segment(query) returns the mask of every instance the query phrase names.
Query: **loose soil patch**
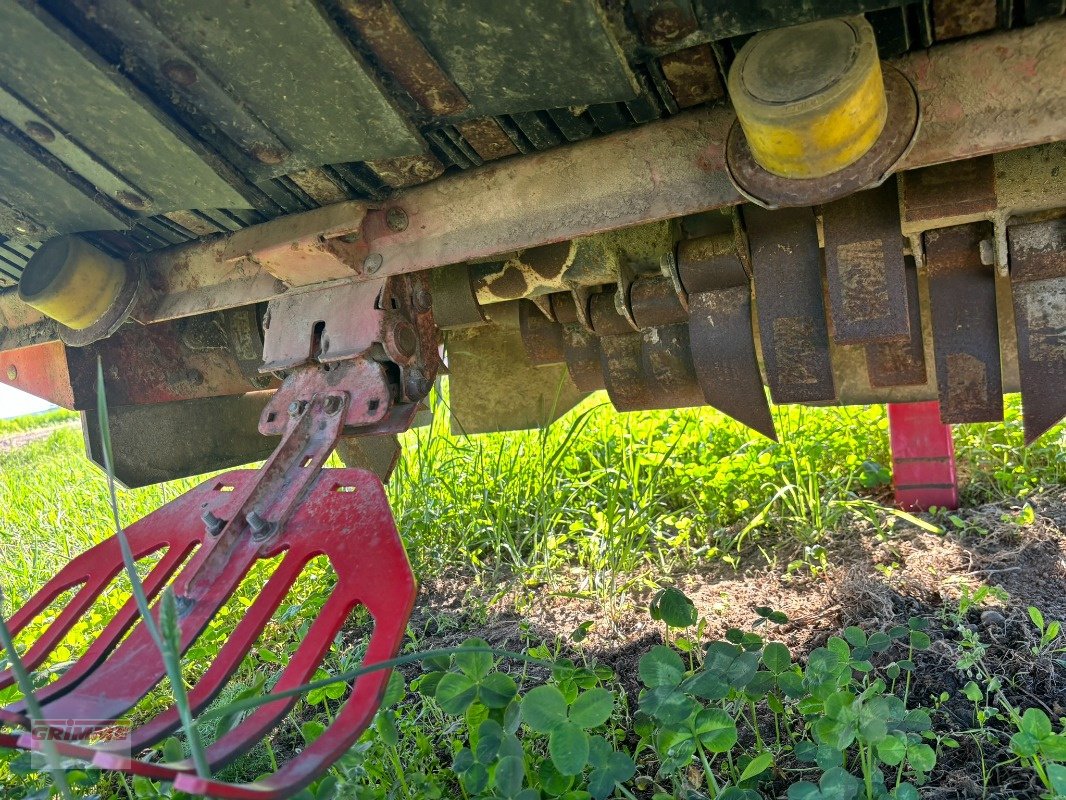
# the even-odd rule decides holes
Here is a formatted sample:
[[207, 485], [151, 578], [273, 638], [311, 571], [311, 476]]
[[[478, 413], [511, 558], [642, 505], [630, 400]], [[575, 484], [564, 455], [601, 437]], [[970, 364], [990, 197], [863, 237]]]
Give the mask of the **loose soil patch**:
[[[1048, 620], [1066, 618], [1066, 488], [1056, 487], [1030, 499], [1036, 516], [1027, 526], [1017, 524], [1018, 506], [992, 504], [957, 513], [964, 526], [959, 533], [939, 535], [901, 524], [889, 538], [874, 535], [872, 526], [859, 525], [833, 536], [827, 545], [829, 567], [819, 573], [789, 574], [782, 568], [765, 567], [738, 573], [699, 563], [675, 579], [708, 621], [706, 639], [720, 639], [730, 627], [751, 628], [757, 606], [768, 606], [788, 614], [789, 624], [763, 632], [787, 645], [798, 660], [849, 625], [858, 625], [870, 632], [907, 624], [909, 617], [925, 617], [933, 644], [929, 650], [916, 654], [911, 701], [934, 710], [934, 729], [959, 741], [958, 749], [942, 749], [938, 763], [921, 795], [938, 800], [984, 797], [1036, 798], [1044, 794], [1031, 770], [1016, 765], [1009, 750], [1010, 725], [995, 723], [984, 737], [975, 736], [974, 706], [959, 691], [976, 674], [956, 667], [962, 653], [962, 628], [975, 632], [987, 647], [982, 663], [1004, 681], [1004, 695], [1016, 708], [1041, 707], [1054, 719], [1066, 715], [1066, 658], [1057, 651], [1034, 653], [1040, 638], [1026, 611], [1036, 605]], [[652, 590], [632, 594], [624, 605], [608, 610], [600, 601], [523, 587], [512, 589], [488, 606], [474, 599], [487, 593], [458, 579], [425, 586], [413, 624], [421, 649], [454, 646], [474, 635], [499, 648], [522, 649], [538, 643], [564, 641], [564, 651], [610, 665], [633, 701], [639, 691], [636, 662], [651, 647], [662, 642], [662, 627], [645, 612]], [[964, 586], [974, 590], [983, 585], [1002, 587], [1011, 599], [1002, 603], [993, 599], [958, 618], [959, 598]], [[595, 623], [580, 646], [570, 643], [569, 634], [586, 620]], [[892, 650], [882, 654], [880, 664], [906, 656]]]

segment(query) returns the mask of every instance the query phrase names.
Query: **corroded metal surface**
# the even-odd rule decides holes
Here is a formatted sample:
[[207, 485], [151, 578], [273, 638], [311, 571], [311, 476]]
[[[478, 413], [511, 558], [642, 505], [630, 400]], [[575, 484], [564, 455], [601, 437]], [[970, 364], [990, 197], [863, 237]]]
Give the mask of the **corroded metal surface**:
[[973, 223], [927, 232], [924, 236], [928, 272], [936, 370], [942, 420], [946, 423], [982, 422], [1003, 420], [1002, 387], [994, 269], [982, 261], [981, 243], [990, 241], [993, 229], [989, 223]]
[[470, 145], [482, 160], [489, 161], [520, 153], [518, 149], [495, 119], [489, 117], [459, 122], [456, 126]]
[[935, 227], [945, 227], [987, 218], [997, 208], [996, 169], [992, 156], [983, 156], [963, 161], [953, 162], [902, 172], [900, 178], [901, 229], [905, 235]]
[[997, 25], [998, 5], [997, 0], [932, 0], [932, 12], [933, 26], [936, 39], [940, 41], [962, 37], [994, 29]]
[[777, 403], [834, 401], [836, 397], [830, 358], [829, 339], [823, 306], [819, 247], [814, 215], [810, 209], [784, 209], [772, 212], [752, 206], [745, 213], [753, 266], [756, 305], [763, 356], [772, 398]]
[[866, 364], [870, 385], [875, 388], [920, 385], [925, 384], [928, 379], [927, 374], [919, 294], [917, 269], [913, 259], [908, 257], [905, 264], [903, 280], [905, 285], [908, 335], [906, 341], [867, 345], [865, 349]]
[[394, 79], [424, 108], [434, 114], [444, 116], [456, 114], [469, 108], [469, 102], [431, 55], [389, 0], [340, 0], [336, 7], [346, 21], [353, 26]]
[[690, 346], [696, 374], [705, 399], [708, 404], [773, 440], [777, 439], [757, 359], [752, 318], [751, 281], [731, 234], [682, 241], [678, 249], [679, 274], [688, 294]]
[[1018, 344], [1018, 355], [1026, 444], [1031, 443], [1066, 415], [1066, 219], [1059, 219], [1015, 225], [1008, 227], [1011, 261], [1011, 280]]
[[711, 47], [705, 43], [664, 55], [660, 59], [660, 67], [679, 108], [688, 108], [720, 99], [726, 94], [718, 73], [717, 66]]
[[891, 62], [910, 78], [917, 88], [922, 108], [922, 127], [914, 147], [899, 167], [905, 169], [1066, 139], [1066, 52], [1066, 20], [1053, 20], [1031, 28], [1024, 28], [945, 45], [901, 57]]
[[849, 344], [866, 344], [889, 341], [907, 341], [910, 331], [902, 236], [900, 232], [899, 205], [895, 181], [889, 181], [881, 186], [826, 205], [822, 209], [823, 232], [831, 330], [834, 342]]

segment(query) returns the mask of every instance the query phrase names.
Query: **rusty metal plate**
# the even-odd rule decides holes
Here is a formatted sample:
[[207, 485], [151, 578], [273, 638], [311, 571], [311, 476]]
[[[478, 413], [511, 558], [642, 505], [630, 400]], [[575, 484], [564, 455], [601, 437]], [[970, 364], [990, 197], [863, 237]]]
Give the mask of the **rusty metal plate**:
[[485, 161], [495, 160], [504, 157], [518, 154], [519, 150], [494, 118], [487, 117], [457, 123], [456, 127], [480, 158]]
[[991, 240], [993, 229], [991, 223], [972, 223], [928, 232], [923, 236], [926, 254], [937, 381], [942, 421], [949, 424], [999, 421], [1003, 419], [1002, 387], [994, 272], [992, 266], [982, 263], [981, 242]]
[[1018, 356], [1026, 443], [1030, 444], [1066, 415], [1066, 218], [1014, 225], [1007, 228], [1010, 256], [1010, 271], [1018, 344]]
[[536, 366], [561, 363], [565, 361], [565, 356], [562, 326], [546, 317], [542, 311], [531, 301], [523, 300], [519, 301], [519, 321], [522, 340], [530, 362]]
[[634, 19], [645, 43], [657, 47], [668, 47], [682, 41], [699, 30], [699, 22], [693, 10], [691, 0], [630, 0]]
[[821, 257], [814, 214], [810, 208], [769, 211], [753, 205], [744, 210], [753, 266], [755, 295], [763, 357], [772, 398], [777, 403], [829, 402], [835, 400], [836, 394], [830, 358], [829, 337], [823, 303], [821, 272]]
[[457, 114], [469, 108], [469, 102], [418, 39], [390, 0], [338, 0], [336, 7], [346, 21], [356, 29], [376, 58], [387, 71], [424, 109], [437, 116], [447, 116]]
[[895, 182], [891, 180], [881, 186], [823, 206], [822, 212], [829, 305], [833, 341], [843, 344], [866, 344], [891, 341], [907, 341], [910, 331], [903, 249], [904, 240], [900, 232], [899, 205]]
[[997, 207], [996, 167], [991, 155], [902, 172], [899, 177], [901, 214], [900, 225], [904, 234], [910, 234], [936, 227], [943, 227], [987, 218]]
[[[258, 427], [260, 415], [274, 393], [257, 392], [239, 396], [210, 398], [158, 404], [109, 407], [108, 414], [115, 478], [128, 489], [260, 461], [268, 457], [277, 445], [279, 439], [262, 435]], [[104, 464], [96, 412], [81, 412], [82, 426], [88, 458], [102, 468]]]
[[907, 256], [904, 271], [904, 277], [907, 305], [909, 334], [906, 341], [867, 345], [865, 349], [865, 356], [870, 386], [876, 388], [923, 385], [928, 381], [922, 326], [917, 269], [913, 259]]
[[577, 322], [563, 325], [564, 353], [568, 372], [575, 385], [583, 392], [590, 392], [605, 389], [605, 382], [601, 364], [600, 338]]
[[600, 337], [602, 370], [607, 391], [615, 408], [620, 411], [629, 411], [701, 406], [705, 403], [692, 362], [688, 333], [684, 324], [652, 328], [636, 334]]
[[679, 107], [687, 108], [721, 99], [725, 93], [712, 50], [709, 44], [701, 44], [662, 56], [659, 61], [665, 79]]
[[[76, 410], [96, 408], [97, 359], [101, 358], [105, 374], [108, 404], [116, 406], [171, 402], [199, 398], [238, 395], [276, 385], [277, 381], [266, 375], [261, 381], [245, 374], [231, 347], [229, 335], [220, 327], [218, 345], [199, 346], [194, 338], [203, 326], [198, 325], [199, 317], [147, 326], [127, 325], [114, 335], [89, 346], [67, 349], [67, 359]], [[207, 326], [216, 322], [212, 315], [203, 321]], [[220, 314], [216, 324], [224, 323]]]
[[752, 322], [752, 307], [750, 279], [737, 252], [732, 233], [684, 241], [678, 247], [679, 275], [689, 295], [689, 341], [695, 370], [706, 403], [774, 441], [777, 437], [758, 364]]
[[632, 99], [640, 90], [606, 22], [605, 14], [595, 0], [501, 2], [493, 0], [393, 0], [396, 7], [425, 46], [469, 100], [475, 114], [483, 116]]
[[678, 408], [703, 406], [705, 400], [695, 372], [689, 341], [688, 325], [679, 324], [647, 329], [642, 334], [642, 349], [641, 368], [648, 380], [659, 392], [659, 408]]
[[932, 0], [932, 16], [935, 39], [941, 41], [968, 36], [997, 28], [998, 0]]

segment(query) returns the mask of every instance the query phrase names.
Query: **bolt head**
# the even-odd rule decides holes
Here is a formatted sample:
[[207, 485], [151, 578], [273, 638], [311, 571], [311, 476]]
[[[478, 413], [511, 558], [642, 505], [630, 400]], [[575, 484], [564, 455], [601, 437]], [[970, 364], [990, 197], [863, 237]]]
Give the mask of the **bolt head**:
[[253, 158], [262, 164], [271, 165], [276, 165], [285, 161], [288, 156], [287, 152], [279, 148], [261, 144], [256, 144], [251, 147], [249, 151]]
[[339, 412], [341, 407], [341, 398], [334, 395], [330, 395], [325, 399], [324, 408], [326, 413], [331, 415]]
[[417, 286], [414, 290], [412, 300], [413, 305], [417, 313], [425, 313], [431, 310], [432, 306], [432, 297], [429, 291], [424, 286]]
[[44, 124], [34, 121], [30, 121], [25, 124], [25, 130], [28, 136], [35, 141], [42, 144], [52, 143], [56, 137], [54, 131]]
[[125, 191], [120, 191], [116, 194], [116, 198], [121, 205], [133, 210], [139, 210], [144, 208], [146, 204], [145, 199], [131, 192]]
[[389, 228], [396, 232], [400, 232], [406, 230], [409, 224], [409, 219], [407, 214], [402, 208], [396, 207], [391, 207], [386, 213], [386, 222]]
[[198, 76], [195, 68], [189, 63], [176, 59], [165, 61], [161, 68], [161, 72], [166, 79], [175, 85], [184, 88], [188, 88], [197, 82]]
[[378, 253], [372, 253], [365, 258], [363, 264], [364, 268], [367, 273], [372, 275], [377, 273], [383, 267], [383, 256]]
[[301, 403], [298, 401], [292, 401], [289, 406], [288, 409], [290, 416], [297, 416], [301, 411]]

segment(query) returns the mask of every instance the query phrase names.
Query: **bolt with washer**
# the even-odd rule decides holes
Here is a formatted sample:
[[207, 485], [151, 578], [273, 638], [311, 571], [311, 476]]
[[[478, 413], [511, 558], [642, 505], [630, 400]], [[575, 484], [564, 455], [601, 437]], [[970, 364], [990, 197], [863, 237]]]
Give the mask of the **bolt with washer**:
[[409, 224], [409, 219], [407, 214], [402, 208], [396, 207], [391, 207], [386, 213], [386, 222], [388, 226], [392, 231], [399, 232], [406, 230]]
[[364, 268], [367, 273], [372, 275], [377, 273], [383, 267], [383, 256], [379, 253], [373, 253], [366, 257], [363, 263]]

